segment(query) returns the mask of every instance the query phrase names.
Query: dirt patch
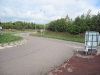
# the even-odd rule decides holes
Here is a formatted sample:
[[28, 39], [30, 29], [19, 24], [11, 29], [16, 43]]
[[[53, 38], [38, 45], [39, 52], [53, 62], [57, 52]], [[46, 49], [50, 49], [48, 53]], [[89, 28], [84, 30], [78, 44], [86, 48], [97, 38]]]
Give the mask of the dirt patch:
[[97, 55], [91, 58], [83, 58], [76, 56], [74, 56], [69, 60], [65, 62], [63, 63], [65, 64], [63, 64], [59, 67], [53, 70], [48, 74], [51, 75], [100, 75], [100, 55]]

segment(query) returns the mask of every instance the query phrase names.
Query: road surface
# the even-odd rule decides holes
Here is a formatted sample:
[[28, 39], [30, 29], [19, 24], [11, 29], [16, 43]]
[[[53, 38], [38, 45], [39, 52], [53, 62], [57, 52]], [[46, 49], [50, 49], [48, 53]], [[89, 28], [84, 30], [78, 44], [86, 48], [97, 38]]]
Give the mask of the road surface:
[[74, 43], [66, 41], [57, 40], [45, 38], [39, 37], [33, 37], [28, 35], [30, 34], [26, 33], [22, 33], [21, 36], [22, 36], [28, 41], [25, 44], [10, 48], [2, 49], [0, 51], [0, 75], [45, 75], [45, 74], [56, 66], [58, 66], [64, 62], [65, 60], [70, 58], [73, 54], [73, 50], [75, 50], [77, 48], [82, 48], [82, 45], [77, 43]]

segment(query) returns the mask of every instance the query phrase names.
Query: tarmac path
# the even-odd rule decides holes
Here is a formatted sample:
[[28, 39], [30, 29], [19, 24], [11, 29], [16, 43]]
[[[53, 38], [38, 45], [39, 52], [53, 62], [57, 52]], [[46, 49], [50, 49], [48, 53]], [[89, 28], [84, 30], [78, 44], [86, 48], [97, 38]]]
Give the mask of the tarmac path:
[[59, 40], [46, 38], [39, 37], [35, 37], [29, 36], [29, 33], [22, 33], [21, 36], [22, 36], [28, 41], [25, 44], [14, 47], [2, 49], [0, 51], [0, 75], [44, 75], [49, 71], [55, 67], [58, 66], [64, 62], [65, 60], [70, 58], [73, 54], [73, 50], [77, 49], [78, 48], [82, 48], [83, 46], [82, 44], [71, 42]]

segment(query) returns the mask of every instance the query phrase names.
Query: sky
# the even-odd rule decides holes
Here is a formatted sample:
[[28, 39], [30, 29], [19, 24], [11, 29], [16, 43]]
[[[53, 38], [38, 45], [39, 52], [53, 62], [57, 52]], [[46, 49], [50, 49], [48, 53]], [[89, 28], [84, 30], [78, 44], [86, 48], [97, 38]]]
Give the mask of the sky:
[[4, 22], [8, 22], [10, 21], [14, 22], [15, 21], [23, 21], [32, 22], [36, 23], [45, 24], [53, 20], [55, 20], [61, 18], [66, 17], [67, 14], [70, 18], [74, 19], [74, 18], [83, 14], [86, 14], [88, 10], [91, 10], [91, 15], [97, 14], [100, 10], [100, 0], [0, 0], [0, 21]]

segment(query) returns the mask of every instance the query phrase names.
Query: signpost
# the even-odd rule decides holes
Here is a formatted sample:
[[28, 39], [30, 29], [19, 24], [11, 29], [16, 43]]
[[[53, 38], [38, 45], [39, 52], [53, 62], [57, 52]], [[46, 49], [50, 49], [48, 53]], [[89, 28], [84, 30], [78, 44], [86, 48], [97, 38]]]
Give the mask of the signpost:
[[45, 30], [45, 25], [44, 25], [43, 29], [40, 30], [41, 34], [41, 36], [44, 36]]
[[0, 25], [0, 36], [2, 33], [2, 27]]

